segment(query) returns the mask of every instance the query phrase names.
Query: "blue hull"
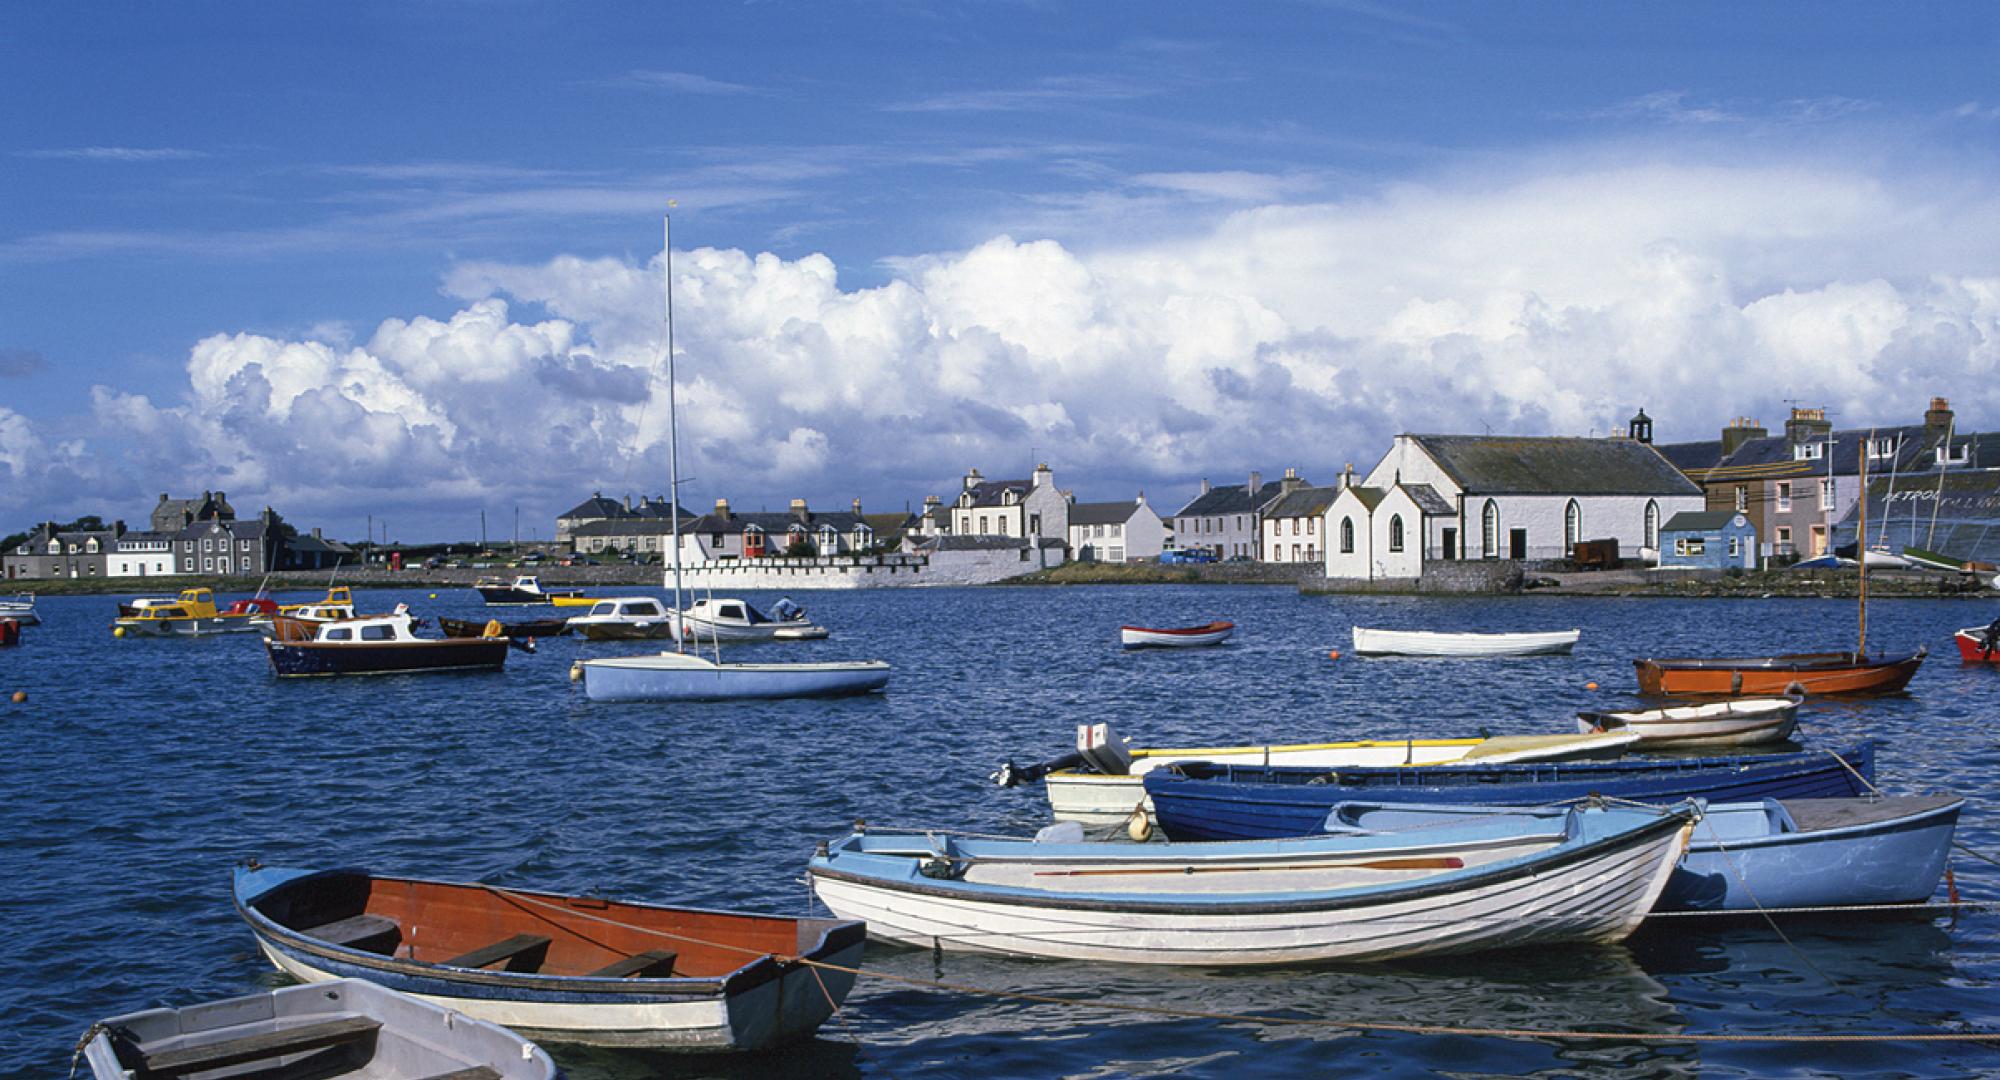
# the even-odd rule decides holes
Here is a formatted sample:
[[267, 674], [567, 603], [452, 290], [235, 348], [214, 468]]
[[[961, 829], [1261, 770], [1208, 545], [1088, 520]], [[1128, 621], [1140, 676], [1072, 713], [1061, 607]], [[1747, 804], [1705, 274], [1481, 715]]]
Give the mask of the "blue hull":
[[1320, 832], [1330, 810], [1338, 802], [1518, 805], [1543, 805], [1580, 800], [1594, 794], [1652, 804], [1700, 797], [1713, 802], [1747, 802], [1761, 799], [1840, 798], [1867, 794], [1863, 779], [1873, 782], [1875, 742], [1870, 740], [1836, 755], [1825, 751], [1752, 757], [1668, 759], [1639, 762], [1524, 763], [1511, 765], [1348, 768], [1336, 770], [1189, 763], [1148, 773], [1143, 780], [1161, 830], [1172, 840], [1242, 840], [1304, 836]]
[[628, 702], [712, 701], [852, 696], [881, 690], [889, 681], [890, 667], [883, 663], [845, 665], [825, 664], [713, 665], [705, 667], [643, 666], [643, 657], [630, 662], [615, 660], [584, 661], [582, 665], [586, 696], [593, 702]]
[[1790, 802], [1785, 808], [1797, 816], [1803, 831], [1732, 835], [1723, 811], [1761, 812], [1747, 807], [1720, 808], [1696, 826], [1687, 853], [1656, 906], [1657, 911], [1754, 911], [1758, 909], [1914, 903], [1925, 901], [1935, 892], [1945, 867], [1962, 802], [1952, 797], [1899, 798], [1859, 804], [1862, 810], [1877, 809], [1871, 820], [1829, 823], [1820, 829], [1809, 814], [1812, 800]]

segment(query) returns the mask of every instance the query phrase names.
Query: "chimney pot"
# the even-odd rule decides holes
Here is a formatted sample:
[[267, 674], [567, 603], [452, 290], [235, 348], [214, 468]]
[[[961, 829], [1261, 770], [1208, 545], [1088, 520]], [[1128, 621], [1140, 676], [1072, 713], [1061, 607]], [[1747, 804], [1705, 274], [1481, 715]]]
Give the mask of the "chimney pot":
[[862, 502], [858, 497], [852, 500], [852, 511], [857, 517], [862, 515]]

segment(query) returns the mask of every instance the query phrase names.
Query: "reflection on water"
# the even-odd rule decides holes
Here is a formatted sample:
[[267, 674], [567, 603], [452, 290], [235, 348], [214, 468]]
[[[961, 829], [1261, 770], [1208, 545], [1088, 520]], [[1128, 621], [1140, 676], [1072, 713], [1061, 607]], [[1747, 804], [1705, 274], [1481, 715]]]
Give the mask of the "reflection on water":
[[[1576, 710], [1632, 705], [1632, 655], [1786, 650], [1847, 641], [1853, 608], [1845, 602], [1300, 597], [1277, 587], [912, 590], [812, 598], [832, 640], [731, 650], [738, 657], [888, 658], [896, 667], [889, 694], [836, 702], [596, 708], [563, 675], [574, 657], [645, 651], [655, 646], [551, 640], [498, 675], [277, 682], [253, 640], [115, 641], [105, 635], [110, 598], [48, 598], [40, 631], [0, 656], [0, 690], [26, 689], [31, 704], [8, 710], [10, 799], [0, 800], [0, 909], [9, 913], [10, 948], [0, 951], [0, 1075], [51, 1075], [90, 1020], [134, 1008], [246, 992], [272, 979], [227, 901], [229, 864], [252, 853], [273, 864], [369, 865], [391, 872], [775, 912], [806, 910], [802, 867], [814, 844], [855, 820], [1025, 835], [1048, 819], [1040, 789], [996, 790], [985, 776], [1001, 759], [1040, 760], [1069, 747], [1075, 723], [1109, 718], [1142, 745], [1572, 731]], [[1225, 1013], [1451, 1026], [1701, 1033], [2000, 1030], [1995, 919], [1982, 911], [1958, 917], [1783, 923], [1791, 947], [1761, 924], [1668, 923], [1623, 947], [1556, 949], [1376, 967], [1286, 971], [1160, 970], [949, 955], [942, 978], [992, 988]], [[953, 1075], [1426, 1076], [1999, 1075], [2000, 1053], [1983, 1046], [1685, 1044], [1414, 1034], [1145, 1015], [932, 991], [867, 979], [816, 1041], [757, 1058], [689, 1057], [551, 1048], [573, 1078]], [[2000, 830], [1982, 799], [2000, 775], [1989, 719], [2000, 712], [2000, 671], [1964, 667], [1936, 652], [1904, 696], [1855, 703], [1809, 702], [1800, 738], [1811, 746], [1882, 737], [1879, 782], [1893, 792], [1956, 790], [1971, 796], [1959, 836], [1984, 852], [2000, 851]], [[1499, 663], [1330, 661], [1354, 624], [1476, 630], [1584, 628], [1575, 655]], [[1961, 602], [1892, 601], [1870, 606], [1878, 645], [1948, 647], [1951, 630], [1985, 620]], [[1218, 617], [1240, 625], [1229, 647], [1185, 653], [1120, 651], [1119, 623], [1187, 625]], [[474, 597], [389, 591], [363, 594], [370, 610], [408, 600], [422, 615], [480, 615]], [[1968, 899], [2000, 899], [2000, 868], [1960, 857], [1957, 886]], [[931, 979], [930, 953], [871, 946], [870, 969]]]

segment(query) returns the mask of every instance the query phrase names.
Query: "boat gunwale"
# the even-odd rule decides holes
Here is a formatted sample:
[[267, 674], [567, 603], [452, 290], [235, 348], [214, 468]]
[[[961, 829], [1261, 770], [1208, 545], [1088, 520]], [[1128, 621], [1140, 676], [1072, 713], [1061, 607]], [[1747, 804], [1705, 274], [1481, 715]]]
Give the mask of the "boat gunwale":
[[[1698, 822], [1689, 842], [1688, 851], [1726, 855], [1744, 851], [1826, 840], [1850, 840], [1918, 827], [1929, 827], [1933, 819], [1949, 817], [1956, 819], [1968, 802], [1965, 798], [1953, 796], [1889, 796], [1881, 799], [1862, 798], [1858, 801], [1880, 805], [1886, 811], [1897, 800], [1919, 801], [1932, 804], [1892, 814], [1886, 813], [1868, 820], [1816, 829], [1800, 827], [1795, 831], [1755, 837], [1723, 838], [1711, 835], [1704, 839]], [[1735, 807], [1757, 805], [1745, 802], [1716, 805]], [[1779, 798], [1772, 800], [1782, 805], [1796, 801]], [[1937, 798], [1948, 799], [1942, 803], [1934, 803]]]

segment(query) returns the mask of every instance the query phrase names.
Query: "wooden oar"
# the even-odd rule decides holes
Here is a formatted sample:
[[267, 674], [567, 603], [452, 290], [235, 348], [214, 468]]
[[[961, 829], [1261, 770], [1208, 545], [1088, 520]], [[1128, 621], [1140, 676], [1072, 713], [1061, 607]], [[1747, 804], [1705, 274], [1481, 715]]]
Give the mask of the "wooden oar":
[[1466, 864], [1459, 857], [1407, 857], [1347, 863], [1293, 864], [1266, 866], [1244, 866], [1090, 869], [1035, 872], [1034, 876], [1108, 876], [1237, 872], [1259, 872], [1269, 870], [1318, 870], [1341, 869], [1397, 870], [1460, 869]]

